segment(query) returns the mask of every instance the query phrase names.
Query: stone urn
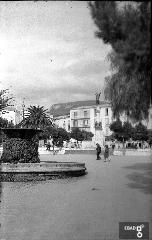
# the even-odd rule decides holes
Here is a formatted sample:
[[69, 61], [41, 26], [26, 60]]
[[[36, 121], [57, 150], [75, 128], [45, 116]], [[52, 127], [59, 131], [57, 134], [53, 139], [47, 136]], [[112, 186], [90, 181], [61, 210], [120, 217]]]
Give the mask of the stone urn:
[[33, 163], [40, 162], [38, 150], [39, 143], [39, 139], [38, 134], [43, 131], [41, 130], [25, 128], [5, 128], [0, 129], [4, 132], [3, 147], [3, 152], [1, 158], [1, 162], [8, 163]]

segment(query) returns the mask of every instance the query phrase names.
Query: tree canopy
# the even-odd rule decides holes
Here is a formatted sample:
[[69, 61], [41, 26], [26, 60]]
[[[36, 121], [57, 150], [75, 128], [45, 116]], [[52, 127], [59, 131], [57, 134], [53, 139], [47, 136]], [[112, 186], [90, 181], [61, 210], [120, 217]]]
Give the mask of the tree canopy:
[[105, 44], [111, 45], [112, 49], [108, 56], [111, 63], [112, 75], [107, 77], [106, 79], [105, 97], [111, 101], [114, 117], [119, 117], [119, 115], [125, 112], [127, 116], [136, 121], [147, 118], [151, 101], [151, 39], [151, 34], [150, 30], [151, 26], [151, 5], [150, 1], [141, 2], [137, 1], [129, 2], [123, 2], [123, 5], [116, 1], [91, 1], [89, 4], [91, 11], [92, 17], [98, 29], [96, 36], [102, 39]]
[[90, 140], [91, 140], [94, 135], [93, 134], [93, 133], [82, 130], [82, 132], [78, 127], [74, 127], [76, 128], [73, 128], [70, 134], [70, 137], [77, 140], [77, 141]]
[[68, 141], [70, 137], [69, 133], [63, 128], [60, 128], [54, 125], [49, 125], [51, 126], [47, 126], [44, 130], [42, 134], [40, 134], [40, 138], [47, 140], [48, 139], [51, 137], [53, 140], [55, 146], [59, 146], [59, 147], [63, 146], [63, 141]]
[[148, 138], [148, 131], [146, 127], [141, 123], [140, 123], [136, 125], [135, 128], [133, 136], [133, 140], [137, 140], [146, 141]]
[[[113, 131], [114, 135], [114, 139], [115, 138], [120, 141], [124, 140], [126, 141], [130, 139], [134, 140], [142, 141], [146, 141], [151, 138], [149, 137], [151, 136], [146, 127], [141, 123], [141, 122], [135, 125], [135, 127], [132, 126], [131, 123], [127, 122], [124, 122], [122, 125], [122, 123], [119, 119], [110, 124], [110, 130]], [[147, 134], [149, 133], [149, 135]]]
[[55, 146], [59, 146], [59, 147], [63, 146], [63, 141], [69, 141], [70, 135], [64, 128], [60, 128], [53, 124], [51, 125], [49, 125], [44, 128], [42, 133], [40, 133], [39, 138], [44, 140], [48, 140], [48, 139], [52, 138]]
[[51, 136], [53, 139], [55, 145], [61, 147], [59, 146], [63, 146], [63, 141], [69, 141], [69, 139], [70, 137], [68, 132], [63, 128], [58, 128], [57, 127], [56, 132], [55, 134], [51, 134]]
[[110, 126], [110, 130], [114, 132], [114, 138], [116, 138], [118, 140], [122, 140], [122, 136], [123, 128], [122, 123], [118, 118], [117, 120], [111, 123]]
[[7, 119], [0, 117], [0, 128], [14, 128], [14, 126], [13, 122], [9, 122]]
[[39, 129], [37, 128], [43, 129], [47, 126], [52, 124], [52, 123], [47, 113], [47, 109], [44, 109], [43, 105], [42, 107], [38, 106], [39, 107], [34, 106], [30, 106], [31, 107], [27, 108], [28, 114], [28, 116], [24, 119], [23, 120], [20, 124], [22, 127], [33, 128]]

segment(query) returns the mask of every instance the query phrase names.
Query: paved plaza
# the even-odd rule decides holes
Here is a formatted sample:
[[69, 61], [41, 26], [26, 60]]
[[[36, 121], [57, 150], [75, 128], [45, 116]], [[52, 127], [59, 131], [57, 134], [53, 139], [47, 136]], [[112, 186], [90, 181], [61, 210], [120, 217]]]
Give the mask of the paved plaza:
[[[1, 206], [1, 220], [2, 224], [1, 233], [2, 239], [9, 240], [100, 240], [119, 240], [119, 222], [142, 221], [150, 223], [150, 229], [152, 222], [152, 161], [150, 157], [129, 157], [113, 156], [110, 163], [105, 163], [101, 160], [97, 161], [95, 155], [41, 155], [41, 161], [72, 161], [85, 162], [88, 174], [84, 176], [66, 179], [50, 180], [45, 182], [7, 183], [3, 183], [3, 190]], [[152, 236], [151, 228], [150, 230], [150, 236]]]

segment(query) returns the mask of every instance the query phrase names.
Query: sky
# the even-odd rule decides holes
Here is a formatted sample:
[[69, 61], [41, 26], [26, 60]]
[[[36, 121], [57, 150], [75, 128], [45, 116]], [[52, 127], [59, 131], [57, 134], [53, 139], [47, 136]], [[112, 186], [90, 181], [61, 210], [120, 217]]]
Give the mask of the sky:
[[95, 99], [95, 93], [103, 89], [105, 76], [109, 75], [110, 69], [110, 64], [107, 60], [106, 56], [110, 50], [110, 46], [104, 44], [101, 39], [95, 38], [96, 27], [91, 16], [87, 1], [28, 1], [0, 1], [0, 89], [8, 88], [11, 95], [14, 95], [14, 104], [20, 109], [24, 98], [25, 106], [34, 105], [43, 106], [48, 109], [52, 104], [61, 103], [72, 101], [87, 100]]

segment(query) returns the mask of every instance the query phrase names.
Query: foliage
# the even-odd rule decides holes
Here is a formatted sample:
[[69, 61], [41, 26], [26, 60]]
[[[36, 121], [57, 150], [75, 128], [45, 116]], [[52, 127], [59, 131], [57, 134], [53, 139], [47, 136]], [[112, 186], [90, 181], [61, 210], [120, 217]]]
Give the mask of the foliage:
[[52, 124], [50, 119], [48, 115], [47, 114], [47, 109], [44, 109], [43, 105], [42, 107], [38, 106], [39, 107], [34, 106], [30, 106], [27, 110], [28, 112], [28, 116], [19, 124], [23, 127], [32, 128], [39, 129], [37, 128], [43, 129], [47, 126]]
[[105, 136], [105, 141], [113, 141], [115, 138], [115, 134], [113, 133], [109, 136]]
[[60, 146], [58, 147], [63, 146], [63, 141], [68, 141], [69, 139], [69, 135], [67, 131], [65, 129], [61, 128], [57, 128], [56, 131], [56, 133], [54, 134], [52, 134], [53, 142], [54, 140], [54, 145], [58, 146]]
[[77, 141], [90, 140], [92, 139], [93, 135], [91, 132], [88, 132], [83, 130], [81, 131], [78, 127], [74, 127], [76, 128], [73, 128], [71, 134], [70, 132], [70, 137], [77, 140]]
[[6, 119], [2, 119], [4, 118], [0, 117], [0, 128], [6, 128], [8, 125], [8, 120]]
[[120, 119], [117, 119], [117, 120], [111, 123], [110, 126], [110, 130], [114, 132], [114, 137], [118, 140], [122, 141], [122, 138], [123, 134], [122, 136], [123, 130], [122, 121], [121, 123]]
[[[110, 130], [114, 132], [114, 137], [118, 140], [120, 141], [125, 140], [125, 141], [130, 139], [131, 138], [136, 141], [136, 140], [141, 141], [147, 140], [148, 138], [148, 131], [147, 129], [141, 122], [139, 123], [134, 127], [128, 122], [124, 122], [122, 126], [122, 122], [119, 119], [115, 121], [110, 125]], [[150, 137], [150, 134], [149, 135]]]
[[152, 130], [148, 130], [148, 141], [152, 146]]
[[148, 131], [146, 127], [140, 122], [140, 123], [135, 126], [135, 132], [134, 130], [133, 140], [139, 140], [144, 141], [148, 140]]
[[112, 50], [108, 57], [111, 63], [111, 68], [113, 71], [112, 76], [107, 77], [106, 80], [105, 96], [111, 101], [113, 113], [115, 117], [117, 117], [124, 112], [132, 119], [136, 121], [147, 118], [150, 105], [151, 89], [151, 44], [150, 40], [151, 36], [150, 28], [151, 22], [151, 5], [150, 1], [142, 2], [137, 1], [135, 2], [124, 2], [122, 7], [120, 7], [120, 3], [113, 1], [95, 1], [89, 3], [93, 19], [98, 29], [96, 36], [102, 39], [105, 44], [109, 44], [112, 48]]
[[130, 139], [130, 137], [131, 139], [134, 134], [134, 130], [135, 131], [131, 124], [132, 123], [126, 122], [124, 122], [123, 125], [122, 129], [123, 127], [123, 137], [125, 141]]
[[83, 141], [84, 139], [83, 133], [82, 132], [78, 127], [74, 127], [71, 132], [70, 135], [70, 137], [78, 141]]
[[56, 129], [59, 129], [55, 126], [49, 126], [47, 127], [46, 128], [44, 133], [46, 133], [46, 138], [47, 136], [46, 140], [47, 139], [50, 138], [51, 135], [51, 138], [55, 139], [58, 137], [58, 130]]
[[122, 132], [122, 123], [120, 119], [117, 119], [117, 120], [111, 123], [110, 126], [110, 130], [116, 132], [116, 133], [121, 132]]
[[35, 136], [31, 139], [12, 138], [6, 138], [3, 144], [3, 151], [1, 159], [1, 162], [17, 163], [20, 162], [25, 163], [36, 162], [40, 162], [40, 160], [38, 156], [38, 140]]
[[63, 141], [69, 141], [69, 133], [63, 128], [59, 128], [53, 125], [49, 126], [47, 126], [44, 130], [42, 134], [40, 135], [41, 137], [41, 139], [45, 139], [45, 140], [50, 138], [50, 136], [53, 140], [55, 146], [59, 146], [59, 147], [63, 146]]
[[84, 137], [84, 140], [89, 141], [91, 141], [93, 136], [95, 135], [91, 132], [89, 132], [82, 130], [82, 133]]

